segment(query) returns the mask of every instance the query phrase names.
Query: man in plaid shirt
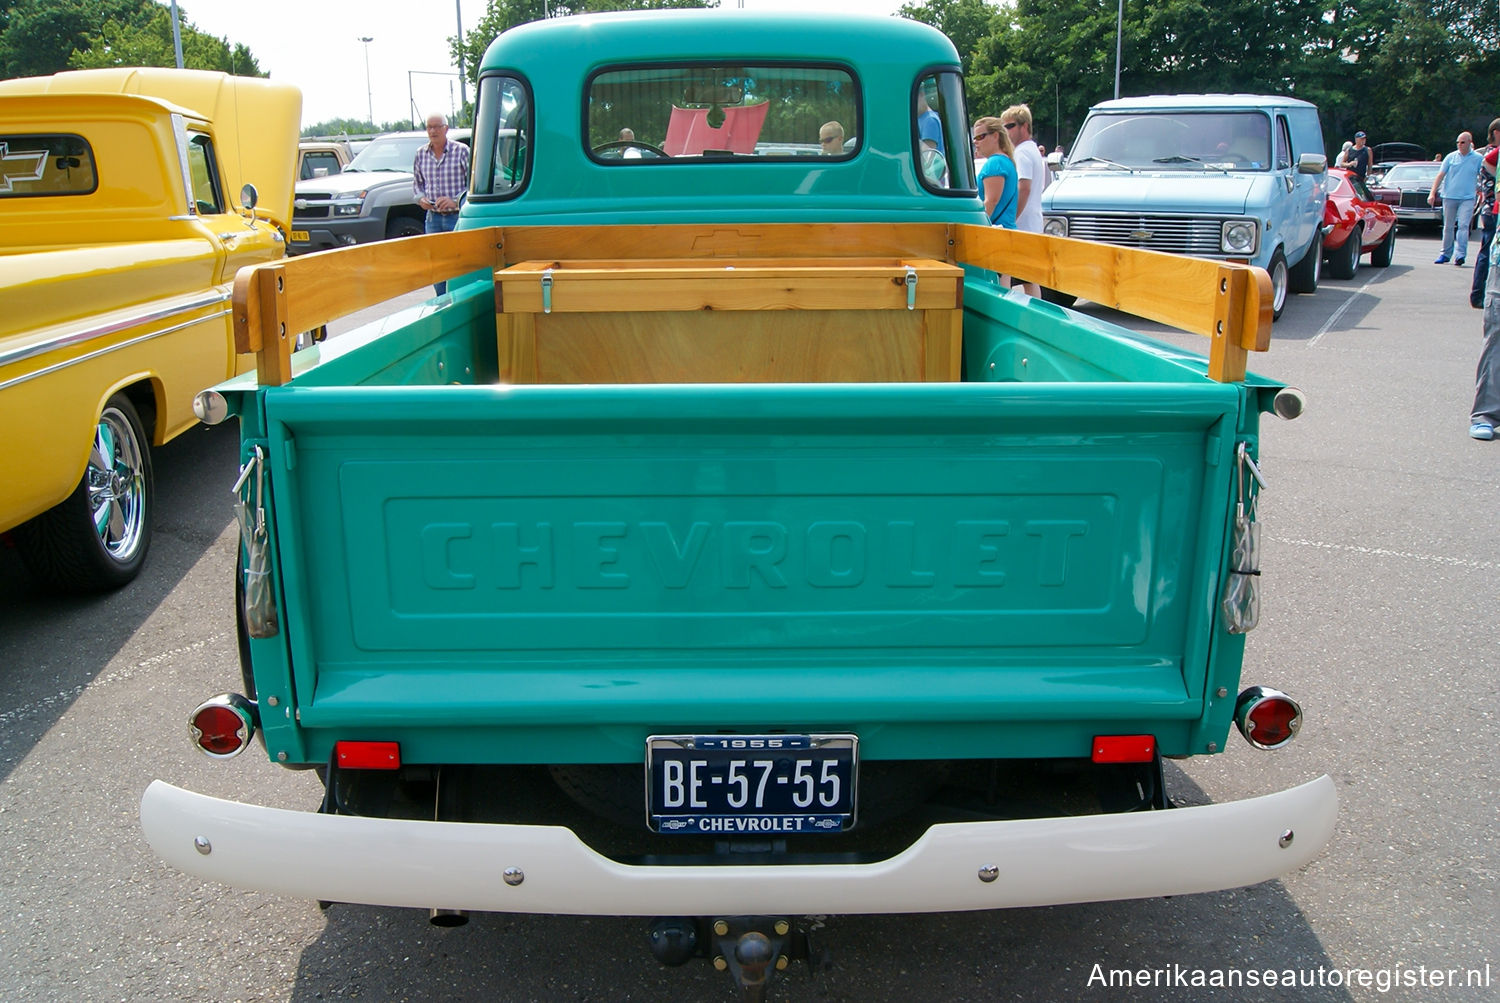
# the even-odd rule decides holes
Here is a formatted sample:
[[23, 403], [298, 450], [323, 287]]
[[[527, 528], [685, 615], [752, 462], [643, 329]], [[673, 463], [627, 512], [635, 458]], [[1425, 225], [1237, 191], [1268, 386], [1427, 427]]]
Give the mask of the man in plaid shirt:
[[[426, 120], [428, 144], [419, 149], [415, 157], [413, 191], [419, 205], [425, 212], [425, 233], [452, 232], [456, 227], [459, 211], [466, 195], [470, 170], [470, 151], [464, 144], [447, 142], [448, 125], [443, 114], [432, 114]], [[446, 281], [434, 285], [439, 296], [446, 292]]]

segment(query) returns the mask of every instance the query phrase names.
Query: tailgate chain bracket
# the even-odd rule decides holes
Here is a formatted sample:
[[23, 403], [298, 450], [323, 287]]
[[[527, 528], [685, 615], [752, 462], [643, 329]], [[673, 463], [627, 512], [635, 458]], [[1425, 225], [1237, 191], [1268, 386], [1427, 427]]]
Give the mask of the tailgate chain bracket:
[[1259, 623], [1259, 525], [1255, 517], [1259, 493], [1265, 486], [1265, 481], [1245, 442], [1241, 441], [1236, 446], [1235, 488], [1236, 502], [1233, 528], [1231, 561], [1222, 606], [1228, 631], [1233, 634], [1247, 633]]
[[242, 466], [232, 491], [235, 497], [234, 506], [244, 552], [243, 617], [249, 637], [262, 638], [275, 636], [279, 630], [277, 613], [273, 599], [268, 564], [268, 537], [265, 512], [264, 453], [262, 446], [258, 444], [253, 447], [251, 456]]

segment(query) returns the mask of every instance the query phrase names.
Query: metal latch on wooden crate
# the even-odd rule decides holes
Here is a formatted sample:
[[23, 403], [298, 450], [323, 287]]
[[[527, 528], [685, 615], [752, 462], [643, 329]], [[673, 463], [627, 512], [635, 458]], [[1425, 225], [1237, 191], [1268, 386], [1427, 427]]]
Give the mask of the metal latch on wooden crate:
[[544, 314], [550, 314], [552, 301], [553, 269], [547, 267], [541, 274], [541, 279], [543, 310]]
[[906, 269], [905, 282], [907, 293], [907, 310], [915, 310], [916, 287], [918, 280], [918, 274], [914, 267], [908, 266]]

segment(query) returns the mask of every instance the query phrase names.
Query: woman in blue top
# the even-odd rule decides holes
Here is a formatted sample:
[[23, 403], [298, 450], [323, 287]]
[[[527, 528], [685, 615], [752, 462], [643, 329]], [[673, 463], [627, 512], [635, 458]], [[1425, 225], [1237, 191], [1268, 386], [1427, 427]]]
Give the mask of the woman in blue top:
[[985, 158], [978, 175], [985, 211], [992, 225], [1016, 229], [1018, 182], [1017, 171], [1013, 160], [1014, 148], [1007, 131], [997, 117], [984, 117], [976, 121], [972, 134], [976, 155]]

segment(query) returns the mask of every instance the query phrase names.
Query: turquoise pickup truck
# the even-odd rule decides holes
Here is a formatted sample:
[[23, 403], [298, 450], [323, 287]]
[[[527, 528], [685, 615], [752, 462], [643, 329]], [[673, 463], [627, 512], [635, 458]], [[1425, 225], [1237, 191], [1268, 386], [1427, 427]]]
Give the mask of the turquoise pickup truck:
[[[569, 17], [506, 31], [487, 51], [479, 84], [472, 187], [458, 232], [354, 247], [241, 270], [235, 285], [235, 336], [258, 370], [199, 395], [200, 416], [241, 425], [239, 618], [244, 686], [191, 712], [193, 743], [221, 759], [260, 742], [275, 763], [320, 772], [326, 796], [306, 813], [217, 800], [158, 781], [143, 795], [141, 825], [161, 858], [201, 878], [315, 900], [426, 908], [440, 925], [483, 911], [646, 916], [649, 948], [665, 964], [707, 959], [754, 997], [775, 972], [809, 955], [807, 915], [983, 909], [1206, 892], [1263, 881], [1306, 864], [1332, 836], [1337, 798], [1328, 777], [1241, 802], [1173, 808], [1161, 761], [1222, 751], [1232, 725], [1259, 749], [1285, 745], [1303, 721], [1292, 697], [1239, 679], [1246, 635], [1257, 619], [1260, 416], [1299, 412], [1299, 394], [1246, 372], [1248, 353], [1269, 348], [1271, 283], [1260, 268], [988, 228], [977, 194], [958, 55], [942, 34], [909, 20], [760, 14], [729, 10]], [[1036, 282], [1206, 336], [1201, 357], [1009, 289], [1003, 275]], [[355, 332], [293, 352], [294, 333], [441, 280], [448, 292]]]

